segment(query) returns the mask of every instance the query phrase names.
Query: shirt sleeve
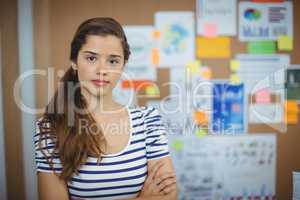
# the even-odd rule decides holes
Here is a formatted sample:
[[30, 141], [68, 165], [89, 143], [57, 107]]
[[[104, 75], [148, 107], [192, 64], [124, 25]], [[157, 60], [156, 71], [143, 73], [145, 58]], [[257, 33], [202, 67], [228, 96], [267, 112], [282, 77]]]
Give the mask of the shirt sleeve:
[[59, 156], [55, 151], [55, 140], [54, 136], [50, 134], [49, 130], [50, 126], [50, 123], [44, 122], [40, 119], [36, 122], [36, 131], [34, 137], [35, 157], [36, 167], [36, 171], [61, 173], [62, 169], [61, 163], [59, 157]]
[[158, 159], [169, 155], [169, 151], [167, 133], [166, 128], [163, 124], [162, 121], [161, 116], [156, 108], [151, 107], [147, 107], [145, 112], [144, 115], [144, 120], [146, 132], [146, 149], [147, 155], [146, 155], [148, 160]]

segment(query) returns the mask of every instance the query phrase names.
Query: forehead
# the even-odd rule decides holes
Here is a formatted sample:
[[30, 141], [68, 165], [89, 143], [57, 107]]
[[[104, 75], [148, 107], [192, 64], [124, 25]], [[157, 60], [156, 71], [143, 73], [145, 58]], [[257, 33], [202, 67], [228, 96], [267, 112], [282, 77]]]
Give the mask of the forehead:
[[82, 46], [81, 51], [92, 51], [98, 53], [106, 53], [113, 54], [111, 53], [123, 55], [123, 50], [121, 42], [121, 40], [117, 37], [113, 35], [102, 36], [94, 35], [88, 35], [86, 39], [86, 43]]

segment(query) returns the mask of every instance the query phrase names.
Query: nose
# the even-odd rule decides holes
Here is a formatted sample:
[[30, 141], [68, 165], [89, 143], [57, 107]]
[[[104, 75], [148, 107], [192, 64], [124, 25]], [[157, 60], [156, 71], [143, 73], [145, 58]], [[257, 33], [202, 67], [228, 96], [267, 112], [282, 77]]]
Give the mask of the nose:
[[105, 61], [103, 60], [101, 60], [97, 66], [96, 69], [96, 74], [99, 75], [107, 75], [107, 70], [105, 66]]

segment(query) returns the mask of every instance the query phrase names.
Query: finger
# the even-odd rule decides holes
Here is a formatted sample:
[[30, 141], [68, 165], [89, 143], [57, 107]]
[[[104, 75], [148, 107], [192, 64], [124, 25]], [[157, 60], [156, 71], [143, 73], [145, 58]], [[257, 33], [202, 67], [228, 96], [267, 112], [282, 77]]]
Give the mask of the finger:
[[161, 191], [168, 187], [169, 186], [173, 184], [176, 184], [176, 179], [174, 178], [168, 178], [170, 179], [166, 179], [158, 185], [159, 192], [160, 191]]
[[166, 173], [161, 176], [157, 177], [155, 180], [156, 183], [159, 184], [166, 179], [171, 178], [176, 178], [176, 174], [173, 172], [168, 172], [170, 173]]
[[166, 195], [176, 191], [177, 188], [176, 183], [174, 183], [166, 187], [158, 193], [162, 194], [160, 195]]

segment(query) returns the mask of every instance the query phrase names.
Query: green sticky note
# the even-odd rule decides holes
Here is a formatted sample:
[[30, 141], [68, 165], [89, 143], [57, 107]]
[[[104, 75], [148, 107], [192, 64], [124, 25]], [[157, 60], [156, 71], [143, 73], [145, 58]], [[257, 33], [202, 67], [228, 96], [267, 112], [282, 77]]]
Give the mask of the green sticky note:
[[280, 50], [289, 51], [293, 50], [293, 40], [290, 36], [284, 35], [280, 36], [278, 38], [278, 49]]
[[249, 42], [247, 46], [247, 49], [248, 53], [255, 54], [272, 54], [276, 52], [276, 43], [273, 41], [258, 41], [254, 42]]
[[180, 140], [174, 140], [171, 145], [175, 150], [180, 151], [183, 147], [183, 142]]
[[159, 95], [160, 91], [159, 93], [159, 88], [156, 86], [150, 86], [146, 87], [146, 92], [147, 96], [155, 96]]
[[208, 134], [207, 130], [205, 129], [197, 129], [195, 134], [198, 138], [202, 138]]

